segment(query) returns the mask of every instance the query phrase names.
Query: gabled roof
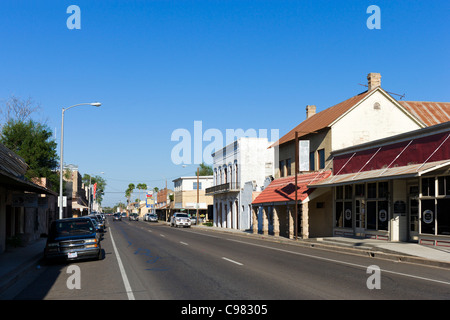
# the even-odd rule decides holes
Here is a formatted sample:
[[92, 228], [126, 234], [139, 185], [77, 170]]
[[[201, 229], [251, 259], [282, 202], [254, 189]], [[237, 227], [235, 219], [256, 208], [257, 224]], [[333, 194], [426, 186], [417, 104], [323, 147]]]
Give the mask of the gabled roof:
[[286, 143], [295, 139], [295, 133], [297, 130], [299, 137], [305, 136], [310, 133], [314, 133], [325, 128], [330, 126], [331, 124], [348, 111], [354, 106], [368, 96], [368, 95], [375, 90], [366, 91], [350, 98], [342, 102], [324, 110], [316, 114], [305, 120], [298, 125], [289, 132], [282, 137], [276, 142], [270, 147], [272, 147]]
[[[295, 201], [295, 176], [288, 176], [290, 177], [281, 178], [273, 180], [254, 200], [251, 204], [257, 204], [279, 202], [284, 202]], [[297, 200], [300, 202], [305, 200], [314, 189], [308, 188], [308, 185], [322, 180], [327, 178], [331, 175], [331, 171], [327, 171], [323, 172], [316, 172], [297, 175]]]
[[412, 101], [397, 101], [402, 106], [415, 117], [422, 122], [425, 126], [430, 126], [450, 121], [450, 103], [446, 102], [434, 102]]
[[450, 103], [446, 102], [401, 101], [398, 101], [393, 98], [384, 90], [380, 86], [371, 90], [363, 92], [344, 101], [320, 112], [306, 119], [270, 146], [273, 147], [295, 140], [295, 133], [297, 130], [299, 138], [311, 133], [316, 133], [321, 130], [330, 126], [341, 117], [351, 110], [352, 108], [374, 92], [379, 90], [392, 99], [393, 103], [398, 103], [399, 108], [404, 108], [412, 119], [424, 127], [446, 122], [450, 121]]

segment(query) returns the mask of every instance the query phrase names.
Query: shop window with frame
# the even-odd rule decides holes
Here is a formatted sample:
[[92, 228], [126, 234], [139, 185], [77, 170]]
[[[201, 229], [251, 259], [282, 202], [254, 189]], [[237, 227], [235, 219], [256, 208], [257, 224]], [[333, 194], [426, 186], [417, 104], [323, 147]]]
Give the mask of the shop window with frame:
[[435, 196], [435, 178], [433, 177], [431, 178], [422, 178], [422, 185], [421, 183], [422, 191], [422, 196]]
[[437, 225], [437, 234], [440, 235], [450, 235], [450, 201], [449, 197], [444, 199], [438, 199], [437, 202], [437, 211], [436, 215]]
[[422, 198], [420, 200], [421, 207], [420, 228], [420, 233], [424, 234], [439, 235], [443, 235], [450, 236], [450, 176], [439, 176], [437, 177], [429, 177], [421, 179], [421, 184]]
[[442, 176], [438, 177], [438, 195], [441, 196], [450, 196], [450, 176]]
[[366, 217], [367, 219], [366, 228], [370, 230], [382, 230], [387, 231], [389, 223], [389, 203], [388, 199], [389, 193], [389, 182], [376, 182], [374, 183], [368, 183], [367, 186], [368, 201], [367, 202], [367, 212]]
[[352, 185], [347, 185], [345, 186], [337, 186], [335, 192], [335, 200], [336, 198], [335, 205], [335, 227], [353, 228], [352, 200]]
[[422, 200], [421, 203], [422, 218], [421, 219], [421, 233], [426, 234], [435, 234], [435, 201], [434, 199], [431, 199], [427, 200]]

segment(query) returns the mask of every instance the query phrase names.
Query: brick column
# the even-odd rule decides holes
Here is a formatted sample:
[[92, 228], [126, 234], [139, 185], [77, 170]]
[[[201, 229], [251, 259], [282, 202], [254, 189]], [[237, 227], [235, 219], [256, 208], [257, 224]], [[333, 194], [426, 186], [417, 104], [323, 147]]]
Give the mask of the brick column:
[[252, 206], [251, 208], [252, 214], [252, 226], [253, 234], [258, 234], [258, 220], [257, 213], [258, 207], [254, 206]]
[[262, 213], [263, 223], [262, 230], [264, 235], [268, 235], [268, 208], [264, 206], [262, 208]]
[[273, 228], [274, 236], [279, 236], [280, 230], [279, 224], [279, 220], [278, 211], [276, 206], [273, 206], [273, 222], [274, 226]]
[[295, 233], [294, 225], [295, 221], [294, 216], [295, 212], [294, 211], [294, 206], [288, 205], [287, 206], [287, 226], [288, 234], [287, 234], [289, 239], [294, 239]]
[[308, 239], [309, 237], [309, 206], [308, 202], [306, 203], [302, 203], [301, 208], [302, 209], [301, 216], [301, 235], [302, 239]]

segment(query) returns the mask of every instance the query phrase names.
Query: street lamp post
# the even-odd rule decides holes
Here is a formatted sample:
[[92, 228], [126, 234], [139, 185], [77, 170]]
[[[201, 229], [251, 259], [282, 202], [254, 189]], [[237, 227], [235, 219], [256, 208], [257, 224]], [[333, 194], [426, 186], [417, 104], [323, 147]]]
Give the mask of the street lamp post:
[[62, 112], [61, 131], [60, 152], [60, 180], [59, 211], [59, 219], [63, 219], [63, 152], [64, 130], [64, 115], [65, 111], [77, 106], [85, 105], [89, 105], [97, 107], [101, 107], [101, 103], [97, 102], [93, 103], [83, 103], [74, 105], [67, 108], [62, 108]]

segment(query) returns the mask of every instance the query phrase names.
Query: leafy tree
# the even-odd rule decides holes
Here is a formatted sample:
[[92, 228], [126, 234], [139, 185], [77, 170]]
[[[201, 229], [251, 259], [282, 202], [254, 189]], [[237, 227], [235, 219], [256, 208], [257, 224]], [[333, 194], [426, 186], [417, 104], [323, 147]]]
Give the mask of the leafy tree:
[[[147, 189], [147, 185], [144, 183], [140, 183], [136, 185], [137, 189], [141, 190], [139, 191], [145, 190]], [[140, 193], [139, 195], [139, 202], [140, 200]]]
[[95, 200], [100, 204], [102, 202], [106, 186], [106, 180], [100, 176], [96, 175], [97, 176], [91, 176], [88, 174], [84, 174], [82, 178], [82, 182], [86, 185], [90, 185], [89, 184], [93, 185], [97, 182], [96, 194], [96, 198]]
[[[213, 171], [212, 167], [207, 165], [203, 163], [202, 162], [199, 166], [199, 176], [206, 176], [213, 175]], [[195, 175], [197, 175], [197, 172], [195, 172]]]
[[128, 186], [127, 190], [125, 191], [125, 195], [127, 199], [127, 203], [131, 203], [130, 202], [131, 195], [134, 189], [135, 189], [135, 185], [132, 183], [131, 182]]
[[10, 118], [2, 127], [0, 139], [1, 143], [24, 159], [29, 167], [25, 176], [29, 179], [37, 177], [46, 177], [51, 182], [52, 190], [57, 191], [59, 188], [59, 176], [56, 170], [58, 167], [57, 143], [52, 138], [52, 131], [45, 125], [32, 120], [24, 121]]

